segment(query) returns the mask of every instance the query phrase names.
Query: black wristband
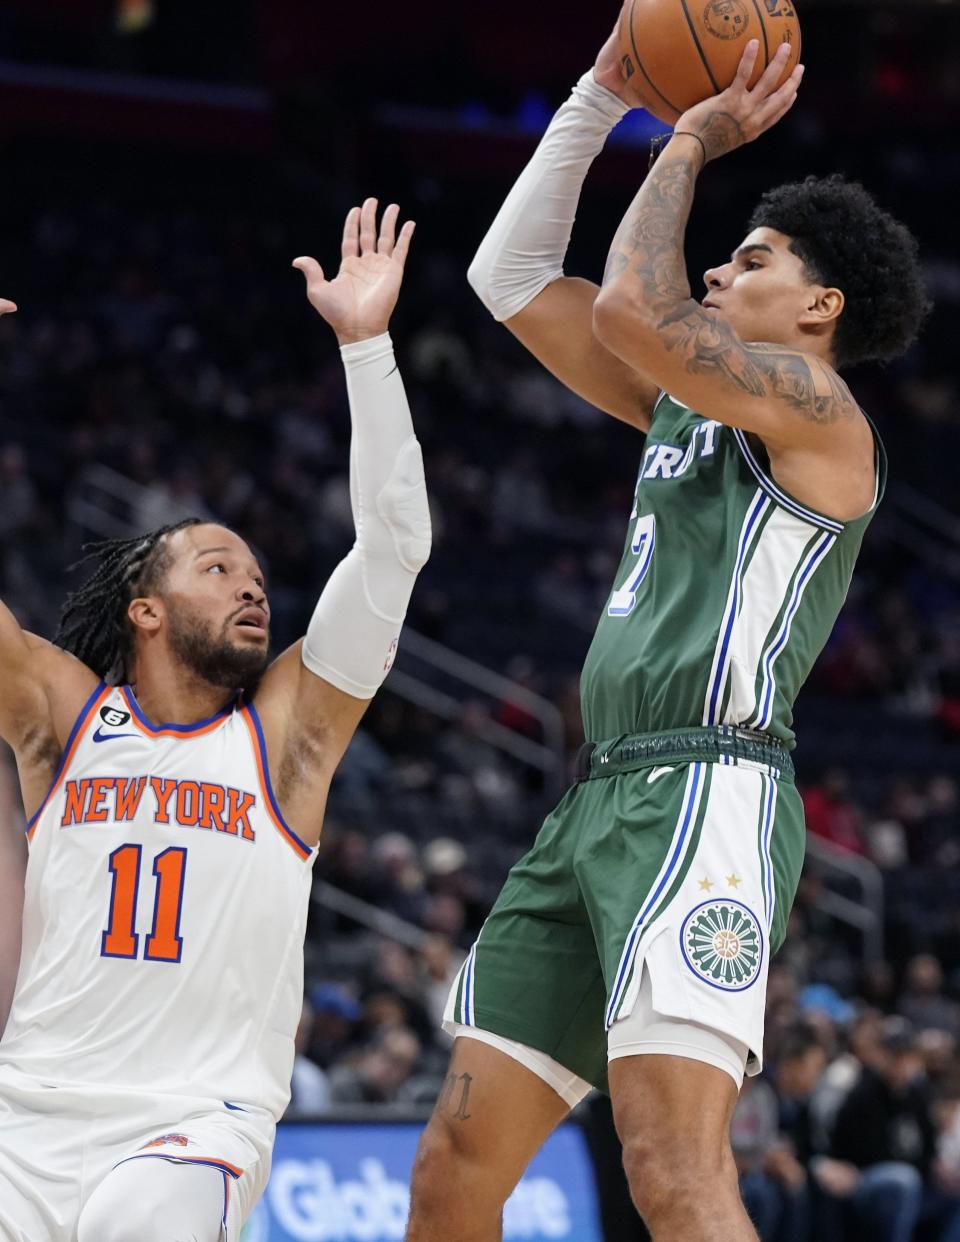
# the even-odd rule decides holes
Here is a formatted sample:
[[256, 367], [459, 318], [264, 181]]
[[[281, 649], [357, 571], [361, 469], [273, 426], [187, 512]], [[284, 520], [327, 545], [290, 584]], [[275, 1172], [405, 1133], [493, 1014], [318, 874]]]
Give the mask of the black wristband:
[[678, 131], [674, 130], [673, 136], [688, 136], [692, 137], [700, 144], [703, 154], [703, 166], [704, 168], [708, 160], [705, 144], [700, 136], [690, 131]]

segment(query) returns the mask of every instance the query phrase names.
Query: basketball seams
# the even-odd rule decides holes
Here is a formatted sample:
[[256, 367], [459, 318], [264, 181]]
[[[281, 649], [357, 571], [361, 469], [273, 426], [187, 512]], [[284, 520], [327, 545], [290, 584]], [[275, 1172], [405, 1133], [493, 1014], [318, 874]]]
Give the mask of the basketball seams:
[[634, 30], [634, 18], [637, 0], [632, 0], [629, 14], [628, 25], [631, 46], [633, 50], [637, 67], [658, 97], [677, 114], [677, 120], [685, 109], [679, 107], [667, 98], [657, 87], [644, 67], [638, 51]]
[[695, 46], [715, 94], [719, 94], [723, 89], [716, 80], [699, 39], [688, 7], [687, 0], [681, 0], [681, 5]]

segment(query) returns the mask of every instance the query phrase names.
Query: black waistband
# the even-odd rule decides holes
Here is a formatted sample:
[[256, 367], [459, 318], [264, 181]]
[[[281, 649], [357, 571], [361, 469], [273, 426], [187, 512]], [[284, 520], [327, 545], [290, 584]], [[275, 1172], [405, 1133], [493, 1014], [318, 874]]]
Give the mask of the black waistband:
[[772, 774], [792, 781], [794, 773], [792, 758], [783, 743], [767, 734], [729, 726], [706, 726], [648, 734], [624, 735], [604, 742], [586, 743], [577, 755], [576, 778], [578, 782], [661, 765], [707, 762], [727, 765], [765, 768]]

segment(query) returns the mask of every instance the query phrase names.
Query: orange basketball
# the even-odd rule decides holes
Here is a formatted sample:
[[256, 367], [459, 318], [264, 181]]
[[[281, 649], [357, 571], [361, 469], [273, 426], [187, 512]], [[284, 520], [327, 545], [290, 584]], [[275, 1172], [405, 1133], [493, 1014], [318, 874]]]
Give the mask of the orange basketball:
[[687, 108], [726, 89], [732, 82], [748, 40], [758, 38], [761, 51], [751, 84], [758, 79], [782, 42], [791, 44], [791, 53], [782, 81], [794, 70], [800, 58], [801, 34], [793, 0], [631, 0], [621, 15], [619, 34], [621, 60], [632, 88], [643, 98], [646, 109], [672, 126]]

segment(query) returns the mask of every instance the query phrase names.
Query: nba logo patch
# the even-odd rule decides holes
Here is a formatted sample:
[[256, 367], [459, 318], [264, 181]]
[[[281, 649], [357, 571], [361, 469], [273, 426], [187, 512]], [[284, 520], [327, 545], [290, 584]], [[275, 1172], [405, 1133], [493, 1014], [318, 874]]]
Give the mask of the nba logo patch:
[[173, 1145], [183, 1147], [189, 1146], [189, 1140], [185, 1135], [171, 1133], [163, 1135], [145, 1144], [140, 1150], [145, 1150], [166, 1145]]

